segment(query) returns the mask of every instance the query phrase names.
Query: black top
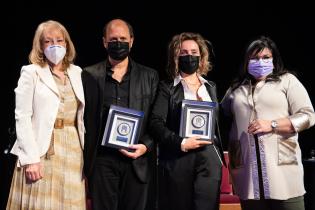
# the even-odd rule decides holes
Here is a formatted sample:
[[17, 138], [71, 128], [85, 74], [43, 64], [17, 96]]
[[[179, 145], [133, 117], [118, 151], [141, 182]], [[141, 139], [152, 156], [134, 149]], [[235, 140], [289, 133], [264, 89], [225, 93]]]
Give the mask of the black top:
[[[121, 82], [119, 82], [112, 77], [113, 74], [112, 67], [109, 62], [107, 62], [106, 69], [105, 83], [104, 87], [106, 91], [104, 91], [103, 98], [103, 111], [102, 109], [103, 118], [102, 116], [103, 121], [103, 125], [106, 125], [108, 115], [109, 111], [111, 105], [114, 105], [128, 108], [129, 103], [129, 99], [130, 71], [130, 62], [128, 65], [126, 74], [123, 77]], [[111, 148], [107, 147], [101, 145], [101, 142], [99, 142], [98, 149], [98, 156], [102, 156], [105, 154], [111, 155], [110, 154], [116, 155], [119, 154], [118, 157], [122, 154], [116, 149]]]
[[111, 105], [115, 105], [128, 108], [129, 96], [130, 73], [130, 65], [128, 65], [128, 69], [126, 73], [123, 77], [121, 82], [119, 82], [111, 77], [114, 72], [112, 70], [110, 65], [108, 64], [106, 67], [106, 71], [105, 84], [104, 89], [105, 87], [103, 106], [103, 119], [107, 120], [108, 113], [110, 106]]

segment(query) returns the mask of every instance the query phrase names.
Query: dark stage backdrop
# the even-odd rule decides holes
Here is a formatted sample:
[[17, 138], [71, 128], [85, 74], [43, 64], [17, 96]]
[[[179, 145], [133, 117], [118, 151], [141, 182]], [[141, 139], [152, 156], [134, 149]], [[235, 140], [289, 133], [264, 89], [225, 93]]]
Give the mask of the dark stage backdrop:
[[[60, 21], [68, 30], [76, 46], [77, 54], [76, 64], [82, 67], [104, 60], [106, 53], [102, 45], [102, 28], [107, 21], [113, 18], [122, 18], [130, 22], [135, 31], [135, 41], [131, 54], [134, 60], [158, 70], [161, 78], [165, 78], [164, 68], [166, 61], [166, 53], [167, 45], [173, 35], [186, 31], [197, 32], [213, 43], [215, 54], [215, 68], [207, 77], [217, 83], [220, 98], [222, 98], [231, 80], [236, 74], [241, 63], [245, 47], [250, 40], [260, 35], [268, 35], [276, 42], [283, 57], [286, 67], [297, 72], [298, 77], [307, 89], [314, 104], [315, 96], [314, 77], [311, 76], [314, 70], [315, 45], [314, 38], [315, 13], [311, 11], [311, 5], [284, 5], [276, 7], [267, 1], [240, 5], [236, 3], [223, 3], [219, 5], [210, 2], [204, 3], [196, 1], [186, 1], [172, 2], [173, 6], [165, 3], [150, 1], [141, 4], [134, 1], [127, 2], [117, 1], [113, 2], [107, 1], [80, 1], [69, 3], [62, 1], [26, 1], [20, 2], [14, 1], [8, 9], [11, 13], [5, 19], [4, 27], [1, 31], [5, 36], [4, 42], [7, 56], [2, 61], [3, 65], [1, 87], [3, 95], [2, 100], [0, 158], [1, 191], [0, 209], [4, 209], [11, 179], [14, 162], [14, 157], [2, 153], [9, 143], [8, 128], [14, 124], [14, 92], [22, 65], [28, 64], [28, 54], [31, 49], [33, 36], [37, 26], [40, 22], [50, 19]], [[310, 149], [315, 149], [315, 142], [312, 138], [315, 134], [315, 127], [300, 134], [300, 142], [304, 157], [308, 156]], [[154, 209], [154, 199], [150, 197], [150, 203], [148, 209]]]

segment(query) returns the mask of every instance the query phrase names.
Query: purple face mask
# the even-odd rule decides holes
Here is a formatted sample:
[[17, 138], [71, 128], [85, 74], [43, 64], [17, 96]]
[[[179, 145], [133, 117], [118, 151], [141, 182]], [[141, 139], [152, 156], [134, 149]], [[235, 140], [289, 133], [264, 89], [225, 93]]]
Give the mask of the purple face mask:
[[263, 58], [258, 60], [256, 59], [250, 59], [248, 65], [248, 70], [249, 74], [250, 74], [255, 78], [260, 78], [268, 75], [273, 71], [274, 67], [273, 63], [273, 59], [271, 58], [266, 59]]

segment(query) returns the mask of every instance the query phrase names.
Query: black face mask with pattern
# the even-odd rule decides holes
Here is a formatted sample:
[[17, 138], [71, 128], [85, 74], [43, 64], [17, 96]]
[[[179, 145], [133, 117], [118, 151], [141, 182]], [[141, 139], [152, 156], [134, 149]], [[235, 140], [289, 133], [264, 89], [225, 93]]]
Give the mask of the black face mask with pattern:
[[129, 49], [129, 42], [125, 42], [116, 41], [112, 42], [108, 42], [108, 45], [107, 50], [108, 54], [112, 59], [120, 61], [120, 60], [124, 60], [129, 54], [130, 50]]
[[200, 56], [186, 55], [184, 56], [179, 56], [178, 59], [178, 67], [180, 71], [190, 75], [196, 72], [199, 66], [199, 60]]

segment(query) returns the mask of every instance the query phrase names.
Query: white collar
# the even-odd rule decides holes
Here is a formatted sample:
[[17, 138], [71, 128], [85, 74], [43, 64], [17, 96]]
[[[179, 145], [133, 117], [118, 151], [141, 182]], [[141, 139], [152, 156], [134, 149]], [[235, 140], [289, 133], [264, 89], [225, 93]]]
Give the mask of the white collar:
[[[180, 81], [184, 80], [182, 76], [179, 74], [174, 78], [174, 81], [173, 86], [177, 86]], [[199, 80], [202, 84], [203, 86], [205, 83], [209, 84], [209, 82], [201, 76], [198, 74], [197, 75], [197, 76]]]

